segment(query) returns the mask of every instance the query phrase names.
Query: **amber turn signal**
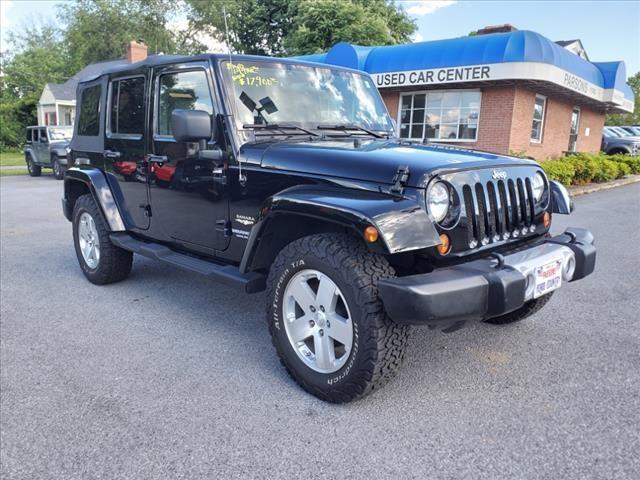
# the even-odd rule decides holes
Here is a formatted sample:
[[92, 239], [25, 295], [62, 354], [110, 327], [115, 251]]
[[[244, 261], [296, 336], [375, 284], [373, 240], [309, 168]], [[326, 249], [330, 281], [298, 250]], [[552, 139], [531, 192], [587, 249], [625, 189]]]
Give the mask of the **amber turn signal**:
[[543, 216], [543, 221], [544, 227], [548, 229], [550, 227], [551, 223], [551, 215], [549, 212], [545, 212]]
[[364, 233], [364, 237], [367, 242], [372, 243], [376, 242], [378, 239], [379, 234], [378, 233], [377, 229], [373, 226], [369, 226], [365, 228]]
[[450, 239], [448, 235], [443, 233], [439, 237], [441, 242], [437, 247], [438, 252], [439, 254], [444, 256], [444, 255], [448, 254], [451, 249], [451, 244]]

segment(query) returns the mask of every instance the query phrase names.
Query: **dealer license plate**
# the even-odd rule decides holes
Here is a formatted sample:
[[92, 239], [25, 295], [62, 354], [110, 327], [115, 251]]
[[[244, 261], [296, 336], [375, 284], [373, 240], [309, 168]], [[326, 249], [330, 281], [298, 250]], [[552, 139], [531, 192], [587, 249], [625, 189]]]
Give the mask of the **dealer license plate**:
[[562, 273], [562, 260], [557, 260], [535, 268], [535, 280], [534, 299], [558, 289], [561, 285]]

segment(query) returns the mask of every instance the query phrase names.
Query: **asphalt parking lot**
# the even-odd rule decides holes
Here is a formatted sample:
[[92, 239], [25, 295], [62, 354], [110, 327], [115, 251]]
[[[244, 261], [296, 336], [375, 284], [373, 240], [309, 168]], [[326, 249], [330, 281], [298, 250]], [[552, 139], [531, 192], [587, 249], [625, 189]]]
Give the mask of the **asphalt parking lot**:
[[264, 295], [249, 296], [207, 280], [137, 257], [129, 280], [101, 288], [86, 282], [77, 264], [71, 240], [71, 227], [61, 213], [61, 184], [48, 175], [40, 178], [13, 177], [1, 178], [1, 288], [0, 373], [1, 475], [3, 479], [290, 478], [575, 478], [640, 479], [640, 243], [640, 183], [577, 198], [574, 215], [554, 218], [554, 233], [570, 225], [590, 227], [599, 247], [596, 274], [580, 282], [564, 286], [541, 313], [519, 324], [500, 327], [480, 324], [449, 334], [414, 327], [404, 367], [396, 380], [364, 400], [342, 406], [326, 404], [300, 390], [279, 365], [264, 323]]

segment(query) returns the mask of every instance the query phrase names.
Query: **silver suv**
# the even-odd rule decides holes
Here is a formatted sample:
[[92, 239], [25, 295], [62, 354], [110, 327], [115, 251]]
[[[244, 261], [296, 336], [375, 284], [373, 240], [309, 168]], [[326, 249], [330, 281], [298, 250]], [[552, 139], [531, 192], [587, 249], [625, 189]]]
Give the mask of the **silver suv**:
[[73, 132], [73, 127], [69, 126], [33, 126], [26, 129], [26, 143], [24, 148], [25, 160], [27, 164], [29, 175], [33, 177], [40, 176], [43, 167], [52, 169], [56, 179], [62, 180], [67, 164], [67, 147], [71, 139]]
[[634, 136], [627, 131], [619, 127], [611, 126], [603, 127], [602, 151], [603, 151], [607, 154], [626, 154], [637, 155], [640, 151], [640, 137]]

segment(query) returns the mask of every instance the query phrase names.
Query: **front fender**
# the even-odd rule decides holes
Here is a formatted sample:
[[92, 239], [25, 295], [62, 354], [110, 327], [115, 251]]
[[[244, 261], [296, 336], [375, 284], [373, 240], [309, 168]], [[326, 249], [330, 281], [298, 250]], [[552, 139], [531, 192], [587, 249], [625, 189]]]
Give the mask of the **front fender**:
[[126, 231], [125, 224], [119, 211], [113, 195], [104, 173], [100, 170], [96, 168], [84, 167], [73, 167], [65, 171], [64, 178], [64, 196], [63, 201], [65, 216], [70, 220], [71, 213], [77, 196], [76, 191], [79, 182], [87, 188], [100, 208], [109, 227], [111, 232]]
[[550, 186], [552, 198], [552, 213], [565, 214], [570, 214], [573, 210], [574, 206], [569, 193], [564, 185], [556, 181], [550, 181]]
[[440, 244], [439, 235], [427, 214], [415, 198], [408, 197], [396, 197], [383, 193], [329, 186], [312, 186], [302, 185], [287, 189], [269, 198], [261, 210], [260, 218], [252, 228], [241, 264], [241, 270], [250, 267], [253, 256], [261, 238], [269, 228], [269, 220], [284, 214], [314, 218], [321, 222], [327, 222], [339, 225], [352, 230], [361, 237], [366, 227], [372, 225], [379, 231], [379, 240], [370, 246], [374, 251], [391, 254], [430, 247]]
[[50, 151], [50, 152], [52, 156], [55, 155], [59, 158], [63, 158], [62, 159], [66, 158], [67, 154], [66, 149], [57, 147], [58, 148], [52, 148]]

